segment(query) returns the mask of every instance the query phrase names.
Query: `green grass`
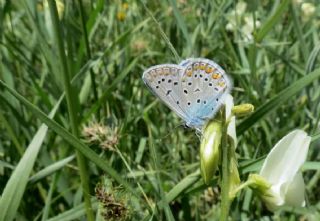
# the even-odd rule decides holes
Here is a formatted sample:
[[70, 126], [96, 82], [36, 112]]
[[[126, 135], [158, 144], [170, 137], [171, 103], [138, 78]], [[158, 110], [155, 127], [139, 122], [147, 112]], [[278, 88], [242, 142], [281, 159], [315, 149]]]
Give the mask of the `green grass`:
[[[320, 140], [320, 72], [319, 59], [320, 5], [314, 0], [315, 12], [308, 17], [296, 1], [247, 1], [246, 11], [235, 13], [237, 3], [231, 0], [213, 1], [107, 1], [61, 1], [58, 5], [58, 11], [64, 8], [60, 17], [56, 14], [55, 7], [42, 1], [0, 1], [0, 220], [85, 220], [93, 220], [102, 214], [94, 191], [99, 183], [105, 184], [105, 191], [115, 202], [125, 206], [126, 220], [219, 220], [221, 194], [218, 172], [208, 187], [203, 183], [199, 170], [199, 139], [193, 130], [182, 128], [183, 122], [153, 95], [143, 83], [141, 77], [144, 70], [153, 65], [164, 63], [176, 63], [188, 57], [206, 57], [219, 63], [233, 79], [234, 87], [232, 94], [236, 104], [251, 103], [257, 110], [250, 116], [237, 120], [239, 169], [241, 180], [245, 180], [250, 173], [259, 171], [263, 159], [275, 143], [288, 132], [296, 128], [303, 129], [313, 137], [308, 159], [303, 168], [306, 187], [307, 207], [299, 209], [286, 208], [271, 214], [259, 199], [248, 188], [241, 192], [231, 205], [230, 214], [231, 219], [252, 220], [295, 220], [299, 219], [318, 220], [320, 216], [320, 169], [318, 149]], [[97, 142], [88, 142], [88, 138], [83, 135], [84, 127], [91, 128], [98, 123], [108, 131], [107, 136], [94, 131], [94, 135], [101, 135]], [[251, 31], [246, 31], [252, 18], [256, 22]]]

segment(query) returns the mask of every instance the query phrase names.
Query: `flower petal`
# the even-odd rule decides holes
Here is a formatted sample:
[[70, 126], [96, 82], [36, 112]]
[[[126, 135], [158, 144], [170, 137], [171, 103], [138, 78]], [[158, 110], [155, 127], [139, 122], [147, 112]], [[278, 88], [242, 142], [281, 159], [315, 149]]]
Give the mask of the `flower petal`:
[[226, 120], [228, 120], [228, 117], [230, 121], [228, 125], [227, 132], [228, 135], [232, 140], [234, 146], [236, 149], [237, 143], [236, 129], [235, 116], [232, 116], [232, 109], [234, 105], [233, 100], [233, 98], [229, 93], [226, 97], [225, 103], [226, 109]]
[[285, 201], [287, 205], [292, 206], [300, 206], [304, 207], [305, 205], [305, 186], [302, 174], [301, 172], [298, 172], [292, 181], [289, 185], [286, 192], [285, 197]]
[[265, 160], [261, 170], [259, 174], [272, 184], [278, 184], [287, 182], [292, 181], [294, 177], [298, 171], [305, 161], [311, 139], [304, 131], [300, 130], [295, 130], [290, 133], [281, 139], [273, 148]]
[[285, 204], [290, 206], [303, 205], [304, 201], [304, 184], [302, 176], [299, 170], [305, 161], [311, 140], [311, 139], [303, 130], [294, 130], [279, 141], [270, 152], [264, 162], [260, 174], [265, 180], [271, 184], [270, 194], [273, 195], [273, 202], [267, 202], [269, 208], [275, 209], [277, 207]]

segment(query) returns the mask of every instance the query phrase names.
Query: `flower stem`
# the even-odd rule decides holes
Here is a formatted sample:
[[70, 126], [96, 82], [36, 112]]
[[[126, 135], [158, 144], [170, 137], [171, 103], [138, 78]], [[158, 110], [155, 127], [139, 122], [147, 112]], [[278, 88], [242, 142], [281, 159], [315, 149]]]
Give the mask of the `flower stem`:
[[230, 205], [229, 188], [230, 190], [230, 160], [231, 162], [230, 155], [230, 146], [228, 145], [227, 138], [227, 123], [225, 119], [225, 116], [223, 116], [224, 121], [223, 119], [222, 139], [221, 147], [222, 153], [222, 172], [221, 193], [221, 212], [220, 221], [226, 221], [228, 217]]

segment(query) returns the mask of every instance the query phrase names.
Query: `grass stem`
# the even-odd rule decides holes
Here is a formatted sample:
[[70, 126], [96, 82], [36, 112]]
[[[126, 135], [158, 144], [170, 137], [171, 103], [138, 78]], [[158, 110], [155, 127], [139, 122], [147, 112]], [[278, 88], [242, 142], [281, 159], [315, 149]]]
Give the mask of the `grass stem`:
[[[67, 103], [68, 108], [68, 112], [71, 126], [72, 134], [78, 138], [78, 121], [77, 112], [76, 108], [78, 103], [77, 100], [77, 96], [74, 96], [70, 80], [70, 75], [68, 69], [67, 60], [65, 52], [63, 40], [62, 35], [62, 31], [59, 22], [58, 12], [56, 6], [55, 0], [48, 1], [49, 5], [55, 39], [58, 49], [58, 53], [61, 65], [64, 85]], [[79, 165], [80, 177], [83, 190], [84, 201], [86, 210], [87, 218], [89, 221], [93, 221], [94, 219], [90, 197], [89, 185], [88, 178], [89, 177], [85, 160], [84, 156], [78, 151], [76, 152], [78, 167]]]

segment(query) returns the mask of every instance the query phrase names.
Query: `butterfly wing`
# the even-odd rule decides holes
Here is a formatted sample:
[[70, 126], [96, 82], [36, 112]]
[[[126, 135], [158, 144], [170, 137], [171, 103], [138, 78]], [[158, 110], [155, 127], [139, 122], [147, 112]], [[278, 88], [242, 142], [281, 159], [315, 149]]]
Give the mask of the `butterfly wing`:
[[214, 62], [210, 60], [202, 58], [192, 58], [182, 61], [179, 65], [167, 64], [154, 66], [146, 70], [143, 75], [143, 79], [145, 83], [157, 97], [158, 97], [172, 110], [183, 119], [186, 121], [187, 126], [199, 129], [210, 119], [213, 117], [223, 103], [226, 95], [230, 92], [232, 86], [231, 81], [221, 67]]
[[180, 117], [186, 121], [189, 117], [185, 110], [186, 110], [184, 97], [181, 93], [181, 77], [184, 71], [184, 68], [178, 65], [170, 64], [164, 64], [160, 65], [154, 66], [146, 70], [143, 74], [142, 78], [145, 83], [155, 95]]
[[201, 58], [192, 58], [181, 62], [180, 65], [182, 65], [185, 69], [181, 79], [181, 83], [182, 89], [185, 99], [187, 103], [186, 111], [190, 116], [187, 120], [187, 125], [191, 127], [201, 128], [205, 123], [207, 121], [213, 117], [215, 113], [219, 110], [225, 98], [225, 95], [229, 93], [232, 86], [231, 81], [221, 67], [214, 62], [210, 60]]

